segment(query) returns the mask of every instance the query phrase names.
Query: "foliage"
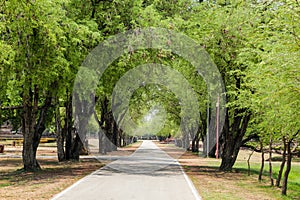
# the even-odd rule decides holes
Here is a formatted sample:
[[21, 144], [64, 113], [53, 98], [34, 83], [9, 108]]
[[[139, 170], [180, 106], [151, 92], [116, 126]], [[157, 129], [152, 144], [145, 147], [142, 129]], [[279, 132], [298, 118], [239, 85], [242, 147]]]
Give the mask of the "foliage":
[[[242, 140], [257, 134], [265, 146], [269, 145], [270, 135], [278, 146], [283, 146], [282, 141], [283, 136], [295, 146], [299, 140], [300, 118], [300, 59], [300, 10], [299, 2], [290, 0], [272, 1], [195, 1], [185, 0], [171, 1], [161, 0], [114, 1], [84, 0], [38, 0], [32, 1], [0, 0], [0, 90], [1, 122], [9, 118], [16, 126], [20, 126], [22, 120], [34, 121], [33, 125], [37, 125], [47, 102], [47, 98], [51, 98], [51, 106], [58, 108], [55, 113], [62, 122], [62, 126], [66, 125], [68, 120], [61, 120], [71, 117], [64, 113], [68, 110], [66, 105], [72, 103], [71, 94], [75, 77], [82, 62], [88, 53], [100, 42], [114, 35], [131, 29], [149, 27], [160, 27], [183, 33], [192, 38], [207, 51], [217, 66], [225, 82], [227, 103], [227, 119], [222, 140], [225, 150], [232, 159], [231, 168], [234, 163]], [[201, 130], [201, 138], [206, 134], [206, 127], [201, 125], [206, 123], [208, 97], [206, 84], [194, 69], [192, 65], [178, 55], [163, 49], [147, 49], [125, 53], [111, 64], [102, 77], [96, 89], [96, 110], [100, 126], [109, 126], [108, 116], [111, 112], [111, 99], [113, 90], [118, 81], [128, 72], [138, 66], [148, 63], [162, 64], [182, 74], [194, 91], [198, 99]], [[136, 124], [144, 124], [146, 115], [155, 108], [163, 108], [166, 113], [161, 113], [156, 120], [159, 121], [164, 118], [166, 122], [158, 135], [179, 137], [178, 130], [182, 114], [180, 101], [170, 89], [162, 85], [149, 84], [138, 88], [131, 97], [129, 110]], [[54, 124], [54, 109], [48, 108], [45, 126], [49, 127]], [[91, 118], [87, 124], [96, 132], [98, 122]], [[226, 150], [225, 143], [231, 140], [230, 146], [234, 146], [235, 150]], [[185, 132], [200, 140], [200, 135], [195, 136], [190, 129], [186, 128]], [[23, 115], [26, 107], [31, 115]], [[90, 78], [86, 83], [91, 84], [95, 79]], [[210, 105], [211, 112], [215, 105]], [[177, 79], [171, 76], [166, 78]]]

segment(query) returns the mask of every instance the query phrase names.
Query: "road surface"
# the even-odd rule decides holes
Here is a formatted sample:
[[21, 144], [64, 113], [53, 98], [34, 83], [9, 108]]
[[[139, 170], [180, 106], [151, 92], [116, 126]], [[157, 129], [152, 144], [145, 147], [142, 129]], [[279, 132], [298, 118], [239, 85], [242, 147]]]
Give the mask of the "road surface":
[[94, 200], [98, 199], [101, 200], [199, 200], [201, 199], [190, 180], [183, 171], [178, 161], [172, 158], [151, 141], [143, 141], [140, 147], [131, 155], [117, 160], [96, 171], [77, 182], [73, 185], [62, 192], [54, 196], [53, 200], [77, 200], [75, 199]]

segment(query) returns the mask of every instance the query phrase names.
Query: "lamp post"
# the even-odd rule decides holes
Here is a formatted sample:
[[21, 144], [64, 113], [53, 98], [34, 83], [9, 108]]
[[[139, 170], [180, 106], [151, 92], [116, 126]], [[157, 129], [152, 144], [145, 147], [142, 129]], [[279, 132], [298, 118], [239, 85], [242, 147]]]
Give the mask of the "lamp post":
[[209, 101], [208, 99], [207, 106], [207, 131], [206, 135], [207, 133], [206, 137], [207, 141], [206, 140], [207, 144], [206, 147], [207, 145], [207, 159], [209, 156], [209, 148], [210, 146], [209, 141], [210, 143], [209, 134], [209, 116], [210, 118], [209, 112], [210, 108], [209, 110]]
[[220, 101], [220, 97], [219, 94], [217, 98], [216, 109], [216, 150], [215, 155], [218, 160], [219, 154], [219, 113]]

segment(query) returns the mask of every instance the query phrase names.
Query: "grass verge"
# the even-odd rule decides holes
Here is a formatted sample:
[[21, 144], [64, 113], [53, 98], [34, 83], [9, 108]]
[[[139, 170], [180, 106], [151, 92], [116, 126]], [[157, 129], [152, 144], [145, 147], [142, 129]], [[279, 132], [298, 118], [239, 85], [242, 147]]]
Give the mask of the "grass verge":
[[[268, 176], [268, 164], [265, 162], [263, 181], [259, 182], [258, 179], [258, 174], [260, 167], [260, 154], [254, 154], [251, 158], [251, 172], [249, 177], [248, 172], [247, 159], [249, 155], [249, 151], [241, 150], [237, 161], [232, 172], [222, 172], [218, 170], [220, 165], [221, 159], [218, 160], [210, 158], [203, 158], [191, 152], [185, 152], [169, 144], [167, 145], [155, 143], [171, 156], [175, 158], [181, 155], [179, 161], [187, 175], [190, 177], [201, 197], [205, 200], [213, 200], [217, 199], [228, 200], [238, 200], [242, 199], [249, 200], [275, 200], [280, 199], [289, 200], [293, 199], [296, 200], [300, 200], [300, 163], [294, 161], [290, 174], [288, 184], [288, 196], [281, 196], [281, 188], [273, 187], [270, 186], [270, 182]], [[273, 167], [274, 177], [276, 177], [279, 170], [280, 162], [274, 162]]]

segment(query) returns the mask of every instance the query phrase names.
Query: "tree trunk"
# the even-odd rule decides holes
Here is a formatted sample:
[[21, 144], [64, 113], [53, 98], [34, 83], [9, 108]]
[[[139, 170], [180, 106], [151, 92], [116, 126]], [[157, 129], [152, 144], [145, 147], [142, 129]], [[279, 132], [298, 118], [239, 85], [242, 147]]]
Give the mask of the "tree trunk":
[[250, 171], [251, 173], [250, 169], [251, 171], [250, 166], [250, 161], [252, 154], [253, 156], [254, 150], [252, 150], [252, 151], [249, 155], [248, 160], [247, 158], [248, 172], [248, 176], [252, 175], [251, 174]]
[[78, 133], [74, 133], [76, 134], [75, 137], [75, 138], [72, 144], [71, 155], [70, 159], [72, 160], [79, 161], [80, 153], [80, 152], [83, 147], [82, 141]]
[[235, 162], [239, 151], [239, 147], [235, 147], [237, 146], [241, 146], [239, 144], [235, 145], [230, 143], [227, 143], [227, 147], [225, 152], [223, 153], [222, 154], [222, 161], [219, 169], [222, 171], [231, 171], [233, 166]]
[[198, 129], [195, 135], [192, 140], [192, 150], [191, 148], [192, 152], [199, 152], [199, 146], [200, 134], [200, 130]]
[[105, 143], [105, 133], [102, 131], [104, 131], [103, 128], [102, 130], [104, 121], [102, 121], [104, 118], [103, 113], [101, 113], [101, 119], [100, 121], [97, 115], [96, 111], [94, 111], [94, 117], [96, 121], [97, 122], [99, 127], [98, 134], [98, 152], [104, 155], [108, 152], [106, 152]]
[[269, 174], [270, 182], [271, 186], [274, 186], [273, 172], [272, 169], [272, 135], [270, 136], [269, 149]]
[[282, 162], [281, 163], [280, 168], [277, 179], [276, 180], [276, 186], [278, 187], [280, 186], [280, 182], [282, 177], [283, 170], [286, 162], [286, 154], [287, 148], [286, 139], [287, 138], [283, 137], [283, 142], [284, 146], [282, 158]]
[[283, 195], [287, 195], [287, 189], [288, 179], [289, 173], [291, 169], [291, 163], [292, 159], [291, 146], [292, 140], [289, 140], [287, 144], [287, 161], [285, 173], [284, 172], [284, 177], [282, 185], [282, 190], [281, 194]]
[[99, 125], [102, 129], [103, 130], [102, 134], [102, 138], [101, 143], [102, 143], [101, 150], [102, 154], [105, 154], [110, 151], [109, 148], [110, 147], [109, 142], [109, 136], [110, 124], [111, 124], [109, 120], [109, 113], [108, 109], [109, 101], [107, 97], [105, 96], [103, 100], [101, 102], [101, 120], [99, 121]]
[[[37, 86], [35, 86], [34, 90], [34, 94], [28, 86], [28, 91], [24, 91], [23, 98], [23, 113], [22, 118], [23, 140], [23, 147], [22, 156], [23, 160], [24, 170], [28, 171], [32, 171], [39, 170], [40, 166], [36, 159], [36, 152], [34, 146], [34, 129], [36, 121], [36, 117], [38, 109], [38, 90]], [[31, 85], [31, 80], [27, 80], [28, 82], [24, 84], [26, 85]]]
[[[33, 146], [35, 154], [39, 145], [42, 134], [44, 132], [46, 128], [46, 123], [52, 120], [53, 116], [53, 112], [49, 112], [50, 108], [51, 108], [52, 98], [52, 94], [49, 90], [44, 101], [44, 105], [41, 108], [39, 112], [39, 117], [36, 125], [34, 131], [34, 135]], [[52, 84], [51, 84], [50, 88], [54, 87], [55, 83], [54, 83]]]
[[55, 119], [57, 140], [57, 149], [58, 161], [60, 162], [65, 161], [64, 143], [64, 136], [62, 130], [61, 123], [61, 119], [59, 107], [59, 103], [58, 98], [56, 98], [56, 102]]
[[86, 138], [87, 134], [87, 125], [92, 116], [94, 112], [95, 104], [94, 94], [91, 93], [89, 96], [79, 96], [79, 94], [75, 93], [73, 93], [73, 95], [75, 103], [75, 111], [74, 115], [75, 119], [74, 125], [76, 130], [75, 139], [72, 146], [72, 158], [70, 159], [79, 160], [79, 155], [82, 154], [88, 154], [89, 147], [88, 146], [88, 142]]
[[184, 133], [183, 135], [182, 142], [182, 146], [185, 150], [189, 150], [189, 144], [190, 140], [189, 142], [189, 137], [188, 133]]
[[197, 152], [199, 152], [199, 147], [200, 139], [199, 137], [196, 141], [196, 146], [198, 147]]
[[36, 159], [36, 152], [39, 145], [42, 134], [46, 127], [47, 118], [48, 111], [51, 106], [52, 95], [50, 91], [47, 92], [47, 95], [44, 101], [44, 105], [41, 108], [39, 112], [39, 117], [37, 121], [39, 94], [39, 90], [36, 84], [34, 87], [34, 91], [29, 90], [27, 94], [24, 93], [23, 98], [23, 120], [22, 118], [23, 124], [23, 153], [22, 151], [23, 158], [24, 170], [29, 171], [39, 170], [40, 166]]
[[193, 152], [197, 152], [196, 149], [196, 139], [195, 136], [192, 140], [192, 145], [191, 143], [192, 147], [191, 145], [191, 151]]
[[103, 155], [107, 154], [106, 147], [106, 139], [105, 134], [101, 131], [98, 132], [99, 138], [99, 153], [103, 154]]
[[127, 146], [127, 138], [126, 134], [123, 134], [123, 146]]
[[231, 171], [234, 164], [238, 155], [240, 147], [242, 143], [242, 140], [247, 128], [250, 118], [250, 113], [246, 113], [244, 116], [240, 115], [246, 111], [240, 110], [236, 110], [234, 119], [233, 123], [230, 128], [229, 123], [229, 116], [228, 111], [226, 111], [225, 122], [223, 130], [221, 135], [222, 137], [221, 154], [222, 160], [221, 164], [219, 168], [222, 171]]
[[259, 173], [258, 180], [261, 181], [262, 179], [263, 172], [264, 166], [264, 160], [265, 162], [264, 156], [263, 143], [264, 142], [260, 141], [260, 145], [261, 155], [261, 165]]
[[124, 145], [122, 143], [123, 133], [122, 129], [119, 128], [118, 131], [118, 147], [122, 147]]
[[72, 127], [73, 125], [72, 120], [73, 116], [72, 111], [72, 95], [70, 95], [68, 89], [66, 92], [66, 99], [67, 99], [65, 103], [65, 114], [63, 134], [66, 138], [65, 151], [65, 158], [66, 160], [70, 160], [72, 156], [72, 152], [73, 134]]
[[119, 135], [118, 131], [118, 127], [116, 122], [113, 117], [112, 115], [113, 125], [113, 140], [112, 145], [113, 143], [113, 149], [111, 150], [115, 151], [117, 150], [118, 142], [118, 133]]

